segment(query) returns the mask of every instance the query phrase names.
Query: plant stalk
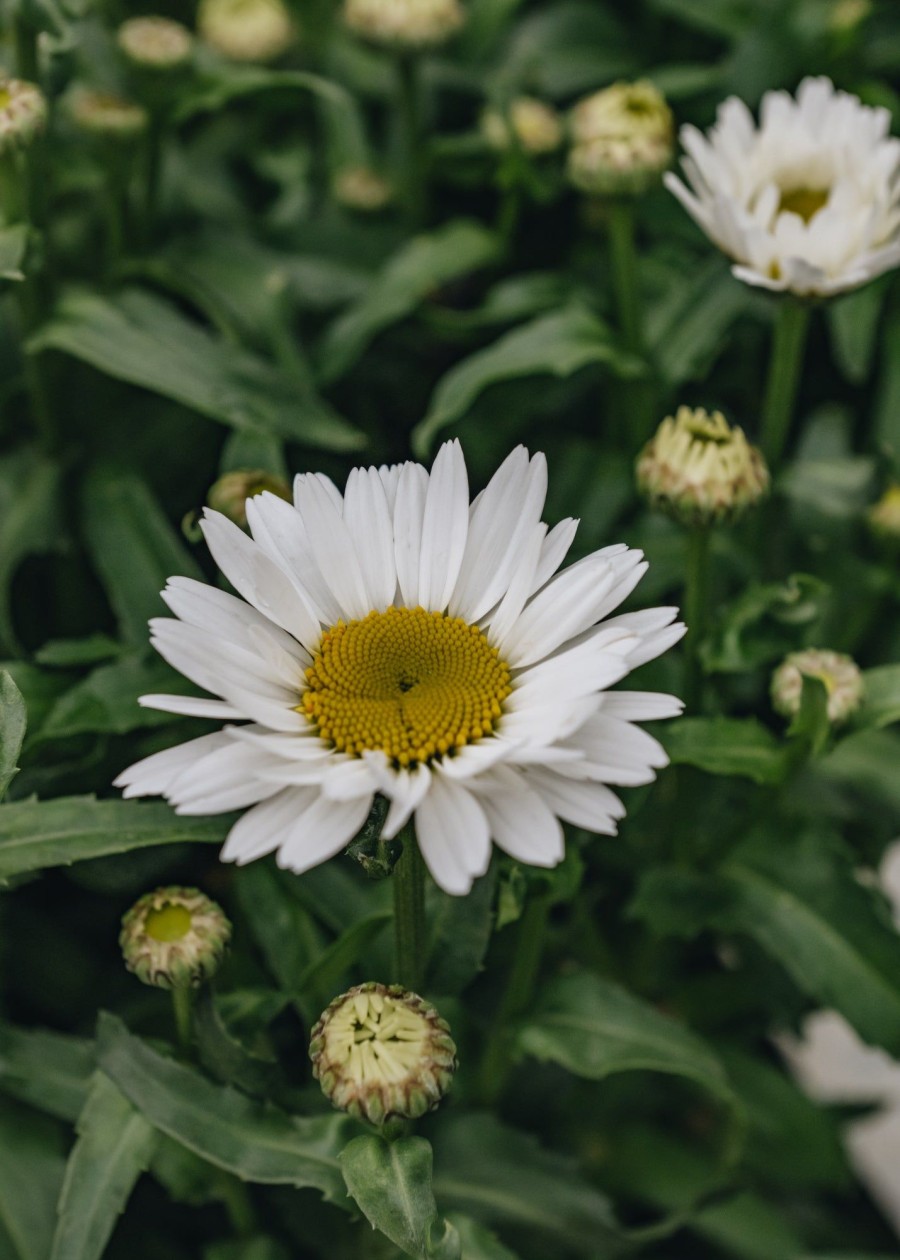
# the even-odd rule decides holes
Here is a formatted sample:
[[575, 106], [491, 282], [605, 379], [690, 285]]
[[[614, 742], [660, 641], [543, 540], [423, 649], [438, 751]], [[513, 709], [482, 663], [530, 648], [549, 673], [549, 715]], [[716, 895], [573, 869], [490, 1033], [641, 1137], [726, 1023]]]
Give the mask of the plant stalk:
[[423, 981], [426, 946], [426, 931], [424, 898], [425, 884], [425, 868], [411, 821], [402, 832], [403, 852], [393, 871], [395, 964], [396, 981], [412, 992], [419, 992]]
[[688, 629], [684, 693], [685, 704], [688, 712], [697, 711], [702, 697], [702, 672], [699, 652], [705, 632], [708, 606], [710, 527], [702, 524], [693, 526], [689, 531], [684, 602], [685, 619]]
[[188, 986], [177, 986], [171, 989], [173, 1012], [178, 1046], [186, 1057], [190, 1057], [193, 1043], [192, 1023], [193, 991]]
[[642, 354], [643, 343], [635, 241], [635, 217], [634, 204], [631, 199], [621, 197], [610, 200], [608, 225], [613, 286], [620, 329], [626, 349], [635, 354]]
[[774, 329], [772, 350], [763, 412], [762, 441], [763, 452], [774, 473], [785, 451], [793, 416], [802, 369], [811, 311], [810, 305], [790, 296], [780, 298]]
[[420, 111], [420, 88], [419, 61], [415, 55], [399, 54], [396, 59], [397, 83], [397, 107], [401, 139], [401, 185], [405, 205], [410, 224], [416, 229], [423, 221], [425, 213], [425, 158], [422, 141], [422, 131]]

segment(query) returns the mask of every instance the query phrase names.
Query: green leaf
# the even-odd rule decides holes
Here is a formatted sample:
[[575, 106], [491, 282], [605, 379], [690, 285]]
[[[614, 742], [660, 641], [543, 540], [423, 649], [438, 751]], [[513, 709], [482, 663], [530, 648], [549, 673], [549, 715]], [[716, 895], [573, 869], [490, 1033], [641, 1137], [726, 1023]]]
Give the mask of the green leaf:
[[863, 703], [852, 721], [857, 728], [881, 728], [900, 721], [900, 665], [895, 664], [878, 667], [863, 671]]
[[0, 801], [18, 770], [18, 759], [26, 731], [26, 710], [22, 695], [8, 671], [0, 669]]
[[151, 1124], [204, 1159], [248, 1181], [319, 1189], [325, 1198], [342, 1206], [346, 1198], [337, 1156], [357, 1126], [349, 1117], [333, 1114], [307, 1118], [292, 1116], [274, 1107], [257, 1103], [226, 1087], [216, 1085], [195, 1070], [167, 1058], [133, 1035], [112, 1015], [101, 1013], [98, 1029], [98, 1065]]
[[27, 224], [18, 224], [0, 229], [0, 280], [22, 281], [25, 277], [22, 269], [27, 248], [29, 230]]
[[62, 539], [60, 473], [59, 466], [24, 448], [0, 459], [0, 644], [13, 649], [16, 643], [10, 599], [10, 584], [22, 560], [30, 554], [46, 552], [59, 548]]
[[115, 800], [96, 800], [93, 796], [59, 798], [44, 802], [30, 800], [0, 805], [0, 883], [14, 876], [84, 860], [153, 846], [189, 842], [222, 843], [235, 816], [227, 815], [210, 818], [180, 817], [166, 804]]
[[607, 1198], [579, 1177], [575, 1161], [542, 1148], [533, 1136], [515, 1129], [486, 1114], [453, 1115], [448, 1112], [433, 1135], [435, 1154], [434, 1192], [444, 1211], [456, 1209], [490, 1225], [506, 1225], [537, 1235], [554, 1248], [574, 1248], [597, 1260], [622, 1250], [618, 1227]]
[[738, 39], [746, 30], [752, 19], [750, 10], [738, 0], [655, 0], [651, 0], [652, 7], [706, 33], [725, 37], [729, 39]]
[[555, 981], [546, 988], [535, 1012], [525, 1020], [516, 1039], [520, 1050], [541, 1060], [557, 1063], [576, 1075], [595, 1081], [627, 1071], [650, 1071], [680, 1076], [693, 1081], [718, 1097], [735, 1102], [723, 1068], [710, 1049], [695, 1034], [611, 982], [582, 971]]
[[[886, 352], [882, 357], [876, 392], [872, 425], [872, 442], [885, 446], [895, 459], [900, 455], [900, 356]], [[883, 346], [894, 346], [900, 333], [900, 310], [896, 310], [885, 323], [882, 333]]]
[[140, 1174], [147, 1169], [158, 1144], [158, 1133], [131, 1105], [108, 1078], [99, 1073], [94, 1078], [85, 1106], [77, 1121], [78, 1138], [69, 1157], [58, 1208], [58, 1219], [51, 1252], [51, 1260], [100, 1260], [117, 1221]]
[[822, 679], [808, 676], [803, 677], [800, 705], [788, 728], [788, 735], [797, 745], [801, 757], [808, 754], [817, 755], [825, 748], [831, 733], [831, 725], [828, 715], [828, 691]]
[[323, 381], [332, 382], [349, 370], [379, 332], [411, 315], [427, 297], [452, 280], [488, 265], [498, 256], [499, 243], [495, 235], [474, 222], [455, 221], [430, 234], [415, 237], [390, 259], [379, 276], [373, 281], [367, 294], [330, 325], [320, 346], [320, 370]]
[[780, 783], [789, 765], [788, 751], [755, 719], [689, 717], [676, 720], [659, 735], [673, 763], [691, 765], [710, 774], [744, 777], [762, 785]]
[[654, 353], [658, 369], [666, 382], [672, 387], [704, 377], [725, 345], [729, 329], [738, 317], [753, 307], [754, 295], [747, 293], [745, 286], [736, 281], [718, 257], [708, 263], [695, 269], [695, 275], [686, 281], [683, 266], [674, 271], [668, 292], [650, 311], [647, 322], [647, 336]]
[[201, 571], [141, 478], [127, 470], [101, 464], [95, 466], [85, 479], [82, 498], [83, 523], [91, 556], [119, 622], [123, 637], [142, 648], [148, 647], [148, 618], [168, 612], [159, 595], [170, 576], [178, 575], [201, 579]]
[[95, 1047], [93, 1042], [63, 1034], [44, 1030], [25, 1030], [9, 1024], [0, 1024], [0, 1091], [60, 1119], [74, 1123], [84, 1105], [95, 1064]]
[[835, 749], [817, 764], [817, 772], [838, 783], [862, 799], [864, 812], [871, 811], [873, 800], [888, 807], [892, 814], [900, 817], [900, 776], [896, 773], [900, 761], [900, 735], [890, 731], [869, 729], [853, 733], [840, 740]]
[[133, 730], [164, 725], [172, 721], [172, 715], [140, 706], [137, 698], [143, 694], [163, 692], [189, 695], [194, 691], [190, 683], [158, 658], [147, 662], [137, 657], [123, 657], [113, 662], [102, 665], [65, 693], [53, 706], [39, 730], [40, 740], [65, 738], [84, 733], [107, 733], [122, 734]]
[[518, 1260], [514, 1253], [501, 1243], [494, 1233], [466, 1216], [458, 1213], [451, 1213], [447, 1219], [457, 1232], [462, 1246], [462, 1260]]
[[877, 345], [878, 324], [888, 291], [891, 278], [886, 277], [826, 304], [825, 313], [828, 321], [831, 343], [838, 366], [848, 380], [856, 384], [863, 384], [869, 376]]
[[641, 876], [637, 892], [628, 908], [628, 916], [639, 920], [657, 937], [673, 936], [690, 940], [707, 928], [718, 924], [731, 905], [731, 898], [728, 888], [720, 878], [709, 873], [692, 871], [672, 866], [655, 866]]
[[77, 639], [50, 640], [35, 652], [35, 659], [38, 664], [55, 668], [67, 668], [98, 664], [119, 655], [123, 647], [118, 641], [103, 633], [97, 633]]
[[549, 374], [566, 377], [591, 364], [613, 364], [620, 375], [638, 376], [643, 369], [640, 361], [622, 352], [617, 346], [607, 325], [582, 307], [573, 305], [561, 311], [541, 317], [509, 332], [484, 349], [475, 353], [451, 369], [438, 384], [425, 417], [413, 432], [413, 450], [420, 458], [427, 454], [437, 433], [466, 414], [479, 395], [492, 384], [514, 378]]
[[459, 897], [444, 893], [435, 887], [429, 907], [428, 920], [431, 928], [429, 953], [426, 972], [428, 991], [457, 996], [473, 981], [481, 969], [491, 936], [493, 924], [493, 901], [497, 883], [496, 866], [492, 865], [487, 874], [476, 880], [467, 896]]
[[54, 348], [89, 363], [105, 374], [170, 398], [216, 421], [237, 429], [262, 429], [314, 447], [343, 451], [359, 449], [364, 437], [317, 397], [301, 395], [294, 380], [266, 361], [211, 334], [161, 298], [138, 290], [128, 290], [111, 299], [79, 289], [64, 294], [50, 319], [28, 344], [31, 353]]
[[7, 1260], [46, 1260], [49, 1255], [55, 1219], [55, 1210], [65, 1166], [56, 1126], [13, 1103], [3, 1099], [0, 1103], [0, 1255]]
[[218, 1080], [226, 1084], [232, 1084], [246, 1093], [258, 1097], [266, 1097], [281, 1082], [277, 1060], [253, 1053], [237, 1039], [226, 1025], [211, 989], [207, 986], [198, 995], [193, 1006], [193, 1025], [200, 1060], [205, 1068]]
[[296, 979], [319, 955], [323, 947], [323, 938], [307, 909], [291, 896], [286, 886], [287, 879], [294, 878], [278, 870], [273, 863], [257, 861], [236, 872], [235, 887], [240, 905], [272, 976], [285, 993], [296, 993]]
[[386, 926], [393, 921], [393, 911], [384, 911], [371, 914], [353, 924], [335, 941], [312, 960], [295, 981], [296, 991], [309, 1000], [313, 1017], [331, 1000], [346, 972], [367, 956], [373, 943], [383, 932]]
[[347, 1189], [371, 1225], [397, 1245], [406, 1255], [424, 1260], [435, 1254], [432, 1245], [436, 1229], [444, 1236], [438, 1254], [444, 1260], [459, 1260], [461, 1253], [459, 1239], [450, 1242], [438, 1222], [438, 1212], [432, 1188], [432, 1148], [428, 1141], [420, 1137], [405, 1137], [389, 1143], [379, 1136], [368, 1134], [352, 1140], [341, 1154], [340, 1161]]
[[818, 833], [774, 846], [768, 833], [748, 841], [733, 853], [721, 870], [735, 896], [731, 916], [734, 926], [747, 933], [783, 965], [800, 989], [824, 1006], [840, 1011], [863, 1039], [896, 1054], [900, 1051], [900, 939], [883, 905], [857, 881], [850, 856], [834, 841]]
[[818, 578], [802, 573], [792, 575], [782, 582], [749, 585], [734, 602], [727, 606], [719, 616], [715, 632], [702, 651], [704, 668], [709, 672], [737, 673], [782, 659], [789, 651], [799, 649], [804, 633], [808, 636], [812, 627], [823, 618], [830, 588]]

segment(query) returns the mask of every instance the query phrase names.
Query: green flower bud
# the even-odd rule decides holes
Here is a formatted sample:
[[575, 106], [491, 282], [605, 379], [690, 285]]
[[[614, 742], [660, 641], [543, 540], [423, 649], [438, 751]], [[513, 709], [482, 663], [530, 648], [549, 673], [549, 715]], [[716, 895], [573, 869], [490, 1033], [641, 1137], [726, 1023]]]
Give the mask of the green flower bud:
[[570, 119], [573, 146], [569, 154], [568, 173], [571, 182], [582, 191], [595, 195], [639, 195], [657, 183], [672, 159], [674, 144], [674, 123], [672, 113], [661, 94], [649, 81], [618, 83], [584, 99], [574, 107]]
[[166, 72], [182, 67], [191, 58], [193, 47], [193, 37], [190, 31], [180, 22], [161, 16], [141, 16], [128, 19], [118, 28], [117, 41], [121, 50], [135, 67], [147, 70]]
[[506, 112], [493, 108], [487, 109], [482, 116], [481, 123], [482, 134], [490, 147], [499, 152], [509, 150], [515, 142], [526, 153], [533, 156], [544, 155], [556, 151], [563, 142], [563, 126], [559, 113], [551, 106], [536, 98], [522, 96], [513, 100]]
[[344, 168], [337, 173], [333, 180], [332, 189], [335, 200], [347, 208], [365, 213], [373, 213], [385, 208], [393, 198], [393, 189], [391, 183], [371, 167], [363, 165]]
[[198, 12], [198, 29], [204, 40], [212, 47], [233, 61], [269, 62], [283, 55], [295, 42], [297, 32], [288, 9], [282, 0], [201, 0]]
[[369, 982], [350, 989], [330, 1004], [312, 1030], [309, 1050], [315, 1077], [334, 1106], [379, 1126], [394, 1117], [417, 1118], [436, 1107], [450, 1087], [456, 1067], [456, 1049], [446, 1022], [421, 997], [398, 986]]
[[217, 971], [231, 936], [231, 923], [217, 904], [196, 889], [173, 886], [160, 888], [141, 897], [123, 918], [119, 940], [126, 966], [146, 984], [167, 989], [197, 987]]
[[32, 83], [12, 78], [0, 78], [0, 154], [27, 147], [45, 128], [47, 116], [47, 102], [39, 88]]
[[221, 513], [243, 528], [247, 526], [246, 502], [248, 498], [267, 491], [286, 501], [291, 500], [291, 491], [287, 482], [282, 478], [263, 470], [239, 470], [225, 474], [215, 482], [208, 492], [207, 502], [209, 507]]
[[651, 502], [686, 525], [703, 525], [733, 520], [762, 497], [768, 489], [769, 473], [761, 453], [749, 443], [740, 427], [730, 427], [721, 412], [709, 414], [703, 409], [693, 410], [684, 406], [678, 409], [675, 417], [667, 417], [639, 455], [636, 466], [637, 487]]
[[110, 92], [84, 87], [80, 87], [73, 92], [69, 105], [71, 116], [76, 125], [86, 133], [111, 139], [123, 140], [132, 138], [144, 131], [148, 123], [147, 111], [139, 104]]
[[344, 0], [343, 19], [346, 26], [357, 35], [374, 43], [400, 49], [414, 50], [440, 45], [458, 31], [465, 21], [465, 14], [459, 0]]
[[863, 682], [861, 672], [851, 657], [831, 650], [806, 649], [788, 655], [773, 673], [771, 684], [771, 699], [776, 711], [788, 718], [795, 716], [800, 707], [804, 677], [819, 678], [824, 685], [827, 693], [827, 717], [834, 726], [843, 723], [860, 705], [863, 694]]
[[871, 532], [881, 540], [894, 546], [900, 545], [900, 483], [889, 486], [878, 501], [868, 509], [866, 520]]

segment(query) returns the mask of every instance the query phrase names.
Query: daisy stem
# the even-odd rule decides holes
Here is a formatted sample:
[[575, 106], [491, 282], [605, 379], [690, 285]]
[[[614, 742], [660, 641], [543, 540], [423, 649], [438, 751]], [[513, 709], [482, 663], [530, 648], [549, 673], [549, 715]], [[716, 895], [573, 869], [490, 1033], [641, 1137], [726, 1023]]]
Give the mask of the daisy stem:
[[424, 217], [425, 203], [425, 177], [420, 110], [420, 81], [418, 60], [414, 54], [398, 54], [396, 61], [397, 85], [397, 108], [401, 139], [402, 187], [408, 217], [413, 228], [419, 227]]
[[705, 525], [696, 525], [689, 531], [684, 599], [685, 609], [685, 620], [688, 632], [684, 694], [686, 709], [690, 712], [699, 708], [702, 690], [702, 675], [699, 651], [704, 636], [708, 597], [710, 528]]
[[781, 459], [790, 430], [803, 363], [811, 309], [807, 303], [786, 296], [780, 299], [774, 329], [772, 350], [763, 412], [762, 445], [763, 452], [774, 471]]
[[631, 352], [639, 355], [642, 351], [642, 336], [635, 242], [635, 217], [633, 200], [621, 197], [610, 199], [608, 221], [612, 278], [620, 329], [626, 348]]
[[176, 986], [171, 989], [172, 1001], [178, 1046], [186, 1056], [190, 1055], [192, 1046], [192, 1020], [193, 994], [191, 989], [186, 986]]
[[402, 855], [393, 870], [395, 963], [396, 981], [408, 989], [417, 993], [422, 985], [426, 945], [424, 893], [425, 887], [425, 874], [424, 865], [412, 823], [408, 823], [401, 834], [403, 845]]

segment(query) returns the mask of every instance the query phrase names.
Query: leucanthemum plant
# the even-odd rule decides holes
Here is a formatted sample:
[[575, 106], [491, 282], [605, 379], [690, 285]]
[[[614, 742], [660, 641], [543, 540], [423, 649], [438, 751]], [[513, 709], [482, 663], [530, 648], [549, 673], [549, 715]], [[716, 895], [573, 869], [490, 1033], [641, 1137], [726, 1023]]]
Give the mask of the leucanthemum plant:
[[679, 714], [682, 705], [674, 696], [609, 690], [637, 666], [667, 650], [685, 632], [672, 607], [609, 616], [635, 588], [647, 566], [639, 551], [611, 545], [560, 571], [578, 524], [566, 519], [551, 530], [541, 520], [547, 484], [546, 459], [517, 447], [471, 504], [463, 450], [455, 441], [441, 448], [430, 473], [419, 464], [353, 470], [343, 495], [326, 476], [299, 475], [292, 506], [267, 493], [247, 500], [248, 537], [226, 517], [208, 511], [201, 527], [214, 558], [238, 595], [176, 576], [162, 594], [176, 618], [152, 621], [152, 642], [167, 662], [217, 699], [147, 694], [140, 702], [149, 708], [225, 721], [221, 730], [156, 754], [126, 769], [115, 781], [129, 797], [162, 794], [183, 815], [247, 810], [228, 835], [221, 857], [242, 864], [275, 851], [280, 866], [300, 873], [338, 854], [363, 825], [379, 792], [391, 801], [382, 834], [392, 838], [413, 818], [419, 848], [436, 883], [449, 894], [465, 894], [491, 861], [491, 841], [523, 863], [552, 868], [564, 855], [563, 821], [611, 836], [625, 809], [611, 787], [646, 784], [668, 760], [660, 744], [634, 723]]

